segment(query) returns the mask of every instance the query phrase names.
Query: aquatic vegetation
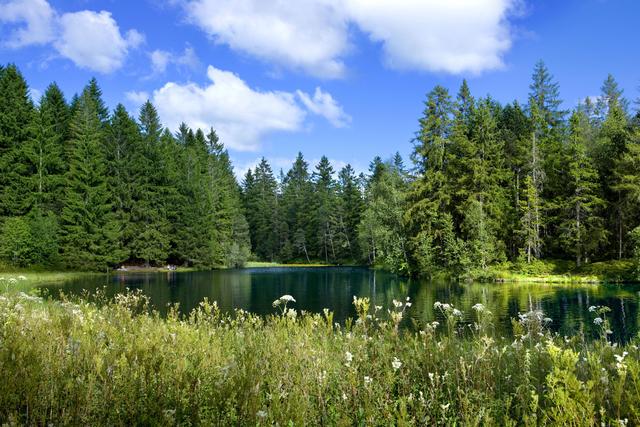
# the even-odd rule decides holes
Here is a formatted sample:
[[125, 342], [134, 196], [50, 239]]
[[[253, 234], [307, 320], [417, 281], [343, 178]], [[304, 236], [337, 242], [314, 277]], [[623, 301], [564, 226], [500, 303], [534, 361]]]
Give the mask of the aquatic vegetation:
[[[409, 301], [394, 301], [388, 312], [363, 298], [354, 299], [358, 318], [343, 325], [334, 323], [332, 313], [312, 314], [283, 307], [294, 302], [294, 296], [281, 297], [272, 316], [262, 317], [240, 310], [228, 315], [206, 299], [185, 318], [173, 307], [165, 319], [151, 309], [147, 298], [139, 293], [126, 293], [110, 301], [99, 295], [93, 299], [49, 301], [17, 291], [0, 294], [0, 424], [66, 424], [121, 425], [125, 424], [284, 425], [595, 425], [640, 424], [640, 352], [637, 338], [622, 346], [610, 341], [605, 307], [593, 307], [591, 313], [602, 329], [602, 338], [591, 341], [582, 336], [562, 337], [549, 333], [547, 316], [537, 310], [522, 314], [513, 321], [514, 338], [497, 337], [491, 325], [491, 313], [481, 304], [474, 305], [471, 313], [465, 313], [448, 303], [435, 303], [446, 315], [442, 324], [434, 321], [418, 331], [398, 329], [393, 317], [401, 317]], [[476, 320], [470, 325], [459, 322], [464, 315]]]

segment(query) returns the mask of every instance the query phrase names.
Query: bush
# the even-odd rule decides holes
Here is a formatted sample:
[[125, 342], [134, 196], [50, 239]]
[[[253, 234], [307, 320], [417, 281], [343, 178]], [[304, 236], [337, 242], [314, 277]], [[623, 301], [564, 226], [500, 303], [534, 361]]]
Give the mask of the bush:
[[620, 347], [607, 342], [606, 310], [598, 306], [592, 309], [603, 329], [603, 339], [590, 342], [579, 336], [567, 339], [551, 335], [545, 328], [547, 320], [540, 311], [522, 314], [514, 324], [515, 340], [492, 336], [491, 315], [480, 303], [474, 306], [476, 322], [470, 330], [458, 323], [463, 314], [448, 304], [435, 303], [448, 320], [444, 326], [433, 322], [417, 333], [397, 329], [408, 303], [395, 301], [388, 315], [365, 299], [354, 300], [359, 317], [343, 326], [334, 325], [332, 314], [303, 314], [292, 309], [293, 298], [286, 296], [277, 301], [278, 315], [259, 317], [240, 310], [228, 316], [206, 301], [184, 319], [173, 309], [165, 320], [149, 310], [146, 299], [139, 294], [119, 295], [114, 302], [48, 302], [18, 292], [0, 296], [0, 423], [16, 424], [151, 425], [163, 424], [246, 425], [565, 425], [612, 425], [626, 419], [631, 426], [640, 424], [640, 354], [637, 340]]
[[0, 258], [14, 266], [24, 267], [35, 265], [51, 265], [57, 261], [58, 248], [57, 235], [58, 227], [56, 219], [52, 214], [42, 215], [35, 212], [26, 217], [10, 217], [5, 220], [0, 230]]

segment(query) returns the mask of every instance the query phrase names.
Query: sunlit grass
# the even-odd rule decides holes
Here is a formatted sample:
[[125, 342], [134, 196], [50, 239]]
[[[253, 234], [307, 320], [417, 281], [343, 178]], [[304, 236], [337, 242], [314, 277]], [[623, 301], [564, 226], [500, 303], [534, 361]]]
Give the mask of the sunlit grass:
[[332, 313], [311, 314], [295, 311], [295, 298], [286, 295], [274, 302], [274, 315], [262, 318], [240, 310], [229, 316], [206, 301], [184, 319], [173, 309], [165, 320], [149, 309], [148, 300], [137, 292], [119, 296], [113, 301], [46, 301], [17, 291], [0, 294], [0, 424], [156, 425], [596, 425], [640, 424], [640, 356], [637, 339], [623, 346], [610, 344], [606, 306], [589, 309], [602, 331], [600, 339], [591, 342], [580, 335], [568, 338], [553, 335], [545, 328], [549, 320], [539, 311], [524, 313], [514, 321], [514, 339], [495, 335], [492, 314], [482, 303], [472, 306], [474, 324], [460, 324], [463, 313], [449, 304], [437, 302], [434, 307], [442, 312], [445, 323], [432, 322], [416, 333], [398, 328], [410, 301], [394, 301], [391, 307], [371, 306], [368, 299], [353, 299], [358, 315], [344, 325], [334, 324]]
[[268, 262], [250, 261], [245, 264], [245, 268], [265, 268], [288, 267], [326, 267], [333, 266], [332, 264], [312, 263], [286, 263]]

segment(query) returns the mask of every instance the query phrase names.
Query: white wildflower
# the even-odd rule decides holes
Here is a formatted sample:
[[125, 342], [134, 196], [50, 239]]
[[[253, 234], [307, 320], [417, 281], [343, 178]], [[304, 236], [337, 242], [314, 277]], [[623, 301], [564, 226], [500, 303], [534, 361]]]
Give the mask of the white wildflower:
[[402, 362], [396, 357], [395, 356], [392, 362], [392, 366], [394, 370], [397, 370], [402, 366]]
[[257, 417], [261, 418], [265, 418], [267, 416], [267, 412], [263, 410], [261, 410], [256, 413]]
[[371, 384], [372, 380], [371, 377], [367, 376], [364, 376], [364, 381], [365, 385]]
[[403, 303], [394, 299], [393, 300], [392, 302], [393, 304], [396, 308], [401, 308], [403, 305]]
[[590, 306], [588, 310], [590, 312], [595, 312], [597, 309], [597, 307], [595, 306]]
[[453, 309], [452, 315], [453, 314], [454, 316], [461, 317], [462, 317], [462, 313], [461, 311], [457, 309]]
[[600, 317], [596, 317], [593, 321], [594, 324], [597, 325], [601, 325], [603, 323], [603, 319]]
[[347, 363], [351, 363], [353, 359], [353, 355], [348, 350], [345, 354], [345, 358], [347, 361]]
[[478, 303], [474, 305], [473, 304], [472, 309], [478, 312], [483, 312], [485, 309], [484, 305], [480, 303]]
[[21, 275], [16, 278], [21, 281], [24, 281], [28, 279], [25, 276]]

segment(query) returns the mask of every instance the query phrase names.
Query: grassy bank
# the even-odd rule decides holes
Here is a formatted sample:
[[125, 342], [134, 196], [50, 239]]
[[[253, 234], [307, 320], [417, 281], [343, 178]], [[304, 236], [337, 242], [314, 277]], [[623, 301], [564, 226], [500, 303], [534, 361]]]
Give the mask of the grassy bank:
[[75, 279], [100, 275], [105, 275], [100, 273], [78, 272], [65, 272], [43, 271], [29, 271], [14, 270], [10, 271], [4, 271], [0, 272], [0, 293], [8, 291], [27, 291], [36, 286], [44, 284], [50, 284], [63, 283]]
[[389, 314], [383, 309], [369, 307], [366, 300], [355, 301], [359, 319], [342, 327], [335, 325], [330, 314], [301, 314], [287, 308], [283, 299], [272, 317], [262, 318], [238, 310], [233, 317], [220, 313], [215, 304], [204, 303], [185, 320], [171, 314], [166, 320], [148, 311], [146, 300], [139, 294], [122, 295], [112, 303], [48, 302], [15, 291], [0, 296], [0, 423], [119, 425], [141, 424], [268, 425], [601, 425], [618, 425], [619, 420], [628, 420], [629, 425], [640, 424], [640, 356], [636, 342], [616, 347], [607, 342], [605, 309], [594, 308], [594, 318], [602, 327], [602, 339], [590, 342], [579, 336], [568, 339], [555, 337], [545, 330], [543, 313], [528, 313], [515, 322], [516, 340], [493, 336], [491, 314], [481, 306], [475, 306], [476, 324], [461, 338], [458, 311], [444, 304], [438, 306], [449, 320], [443, 325], [432, 324], [419, 333], [404, 333], [396, 328], [407, 305], [397, 301]]
[[314, 263], [284, 263], [270, 262], [254, 261], [250, 261], [245, 264], [244, 268], [265, 268], [288, 267], [326, 267], [337, 266], [332, 264]]
[[574, 262], [563, 260], [537, 260], [529, 264], [523, 263], [505, 263], [492, 266], [483, 271], [475, 271], [470, 274], [470, 279], [482, 281], [515, 282], [578, 283], [588, 284], [637, 282], [639, 280], [635, 264], [632, 260], [614, 260], [592, 263], [577, 267]]

